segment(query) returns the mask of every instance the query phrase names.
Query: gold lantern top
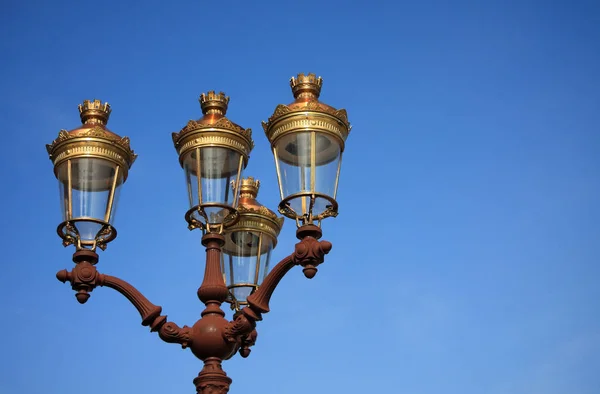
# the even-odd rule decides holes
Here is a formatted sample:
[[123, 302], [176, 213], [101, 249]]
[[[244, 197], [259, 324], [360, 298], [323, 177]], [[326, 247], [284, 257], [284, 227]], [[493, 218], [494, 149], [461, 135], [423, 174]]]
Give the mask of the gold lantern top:
[[244, 158], [244, 165], [246, 165], [250, 152], [254, 146], [252, 138], [252, 131], [250, 128], [246, 129], [228, 119], [225, 115], [227, 110], [230, 98], [223, 92], [216, 94], [214, 90], [200, 95], [199, 100], [202, 112], [204, 116], [198, 120], [190, 120], [185, 127], [178, 132], [172, 134], [172, 138], [180, 159], [180, 163], [183, 163], [183, 159], [186, 153], [197, 148], [206, 146], [221, 147], [232, 149], [240, 153]]
[[283, 225], [284, 217], [279, 217], [272, 211], [258, 202], [256, 199], [260, 185], [260, 181], [252, 177], [248, 177], [241, 180], [239, 195], [239, 204], [237, 209], [240, 217], [238, 222], [234, 225], [227, 228], [227, 232], [231, 233], [237, 231], [260, 232], [265, 233], [272, 237], [273, 241], [273, 247], [276, 247], [277, 239]]
[[101, 158], [113, 162], [122, 168], [124, 181], [127, 177], [129, 169], [137, 157], [130, 145], [130, 139], [126, 137], [121, 137], [108, 129], [106, 125], [112, 109], [108, 103], [96, 100], [86, 100], [78, 106], [82, 125], [70, 131], [60, 130], [57, 138], [50, 144], [46, 145], [49, 156], [53, 163], [56, 176], [59, 165], [67, 160], [85, 157]]
[[[333, 135], [339, 140], [341, 149], [343, 151], [345, 142], [351, 129], [346, 110], [342, 109], [337, 110], [333, 107], [319, 101], [320, 94], [323, 81], [321, 77], [317, 77], [314, 73], [305, 74], [300, 72], [296, 77], [291, 77], [290, 84], [295, 101], [288, 105], [279, 104], [267, 122], [262, 122], [263, 129], [272, 146], [274, 146], [277, 139], [288, 134], [309, 129]], [[327, 155], [321, 155], [322, 160], [327, 160]]]

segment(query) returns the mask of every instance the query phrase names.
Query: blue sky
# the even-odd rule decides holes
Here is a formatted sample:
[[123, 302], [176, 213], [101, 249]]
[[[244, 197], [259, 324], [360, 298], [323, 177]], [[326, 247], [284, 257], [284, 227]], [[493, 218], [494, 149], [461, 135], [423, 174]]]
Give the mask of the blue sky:
[[[339, 192], [340, 216], [323, 223], [325, 237], [335, 246], [315, 278], [308, 282], [297, 268], [283, 280], [272, 301], [272, 310], [259, 325], [259, 339], [249, 359], [234, 358], [223, 365], [234, 381], [230, 393], [338, 393], [593, 394], [600, 388], [600, 229], [600, 121], [600, 9], [595, 1], [464, 1], [356, 2], [146, 2], [6, 1], [0, 16], [0, 108], [5, 148], [0, 156], [3, 182], [2, 281], [0, 300], [2, 307], [0, 393], [70, 393], [194, 392], [192, 381], [202, 366], [190, 352], [162, 342], [141, 325], [137, 312], [122, 296], [109, 289], [96, 289], [87, 305], [78, 305], [70, 288], [53, 278], [57, 270], [71, 267], [71, 248], [63, 249], [54, 231], [60, 220], [57, 186], [45, 149], [61, 129], [79, 125], [77, 106], [83, 99], [101, 98], [113, 106], [109, 128], [130, 138], [139, 157], [122, 192], [116, 222], [119, 236], [100, 257], [99, 270], [132, 282], [178, 324], [192, 325], [203, 308], [195, 294], [202, 278], [204, 255], [197, 232], [187, 231], [183, 216], [187, 208], [183, 175], [170, 136], [190, 119], [202, 116], [196, 99], [205, 90], [223, 90], [231, 97], [229, 118], [254, 130], [255, 147], [246, 173], [262, 180], [259, 200], [274, 209], [279, 199], [272, 155], [260, 124], [278, 104], [293, 101], [287, 80], [298, 72], [314, 72], [324, 77], [322, 101], [347, 109], [353, 128], [346, 146]], [[293, 251], [295, 225], [287, 221], [273, 256], [279, 259]]]

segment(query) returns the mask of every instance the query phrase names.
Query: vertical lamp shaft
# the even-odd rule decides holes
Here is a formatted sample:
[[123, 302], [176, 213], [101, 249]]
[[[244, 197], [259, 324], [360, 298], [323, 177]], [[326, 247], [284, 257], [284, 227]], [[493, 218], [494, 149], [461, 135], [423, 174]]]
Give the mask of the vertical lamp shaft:
[[256, 264], [254, 281], [254, 285], [258, 285], [259, 275], [260, 263], [261, 257], [262, 243], [263, 233], [260, 233], [259, 238], [258, 244], [258, 248]]
[[[301, 186], [300, 191], [302, 192], [306, 191], [307, 187], [306, 182], [306, 166], [302, 165], [300, 166], [301, 176]], [[302, 214], [306, 214], [307, 213], [306, 200], [305, 196], [303, 196], [299, 198], [301, 198], [302, 210]]]
[[71, 160], [68, 160], [67, 165], [67, 180], [68, 186], [67, 184], [68, 190], [68, 203], [67, 220], [71, 220], [72, 218], [72, 169], [72, 165]]
[[221, 248], [224, 243], [224, 236], [214, 233], [206, 233], [202, 239], [202, 243], [206, 248], [206, 264], [203, 282], [198, 290], [198, 298], [206, 305], [206, 309], [200, 314], [203, 316], [207, 314], [215, 313], [224, 317], [224, 313], [219, 307], [226, 299], [228, 294], [228, 290], [225, 284], [221, 270]]
[[201, 156], [200, 148], [196, 148], [196, 167], [198, 191], [198, 204], [201, 205], [203, 200], [202, 199], [202, 193], [201, 172]]
[[280, 198], [283, 200], [285, 197], [283, 191], [282, 183], [282, 179], [280, 169], [278, 156], [277, 152], [277, 148], [274, 147], [273, 149], [275, 161], [277, 175], [280, 194]]
[[240, 193], [238, 192], [240, 187], [242, 176], [241, 177], [243, 162], [243, 156], [240, 156], [238, 167], [237, 177], [234, 192], [234, 200], [233, 207], [237, 207], [238, 203], [239, 195]]
[[314, 193], [316, 189], [315, 190], [316, 176], [316, 132], [311, 132], [311, 170], [310, 168], [311, 174], [311, 185], [310, 189], [311, 193]]
[[230, 284], [234, 284], [234, 271], [233, 260], [233, 256], [231, 255], [229, 255], [229, 264], [230, 270], [229, 268], [230, 276]]
[[343, 158], [342, 152], [340, 152], [340, 156], [338, 161], [338, 165], [336, 175], [333, 197], [335, 201], [336, 197], [337, 199], [337, 193], [339, 181], [341, 167], [342, 161], [342, 156]]

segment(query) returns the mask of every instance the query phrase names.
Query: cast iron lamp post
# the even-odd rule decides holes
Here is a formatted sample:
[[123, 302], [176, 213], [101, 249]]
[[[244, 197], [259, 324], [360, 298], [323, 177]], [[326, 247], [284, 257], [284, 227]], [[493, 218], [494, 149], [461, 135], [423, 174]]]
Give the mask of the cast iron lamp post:
[[[59, 183], [63, 221], [56, 229], [65, 246], [73, 244], [77, 248], [72, 258], [76, 265], [71, 271], [63, 270], [57, 273], [58, 280], [70, 283], [80, 303], [85, 303], [96, 286], [110, 287], [124, 295], [139, 311], [144, 326], [149, 326], [162, 340], [189, 348], [205, 365], [194, 381], [198, 394], [228, 393], [231, 380], [221, 368], [222, 361], [231, 358], [238, 350], [242, 357], [247, 357], [257, 338], [256, 324], [269, 309], [269, 300], [278, 283], [293, 266], [301, 265], [306, 278], [312, 278], [332, 246], [328, 241], [321, 241], [320, 223], [324, 218], [337, 215], [338, 207], [336, 200], [342, 153], [350, 128], [345, 109], [338, 110], [318, 101], [323, 79], [312, 74], [300, 74], [290, 81], [295, 101], [289, 105], [278, 105], [273, 114], [263, 126], [274, 155], [281, 200], [278, 211], [296, 222], [298, 242], [294, 251], [270, 270], [270, 257], [284, 220], [256, 201], [260, 182], [251, 177], [241, 178], [253, 145], [250, 129], [245, 129], [225, 117], [229, 99], [224, 93], [209, 92], [200, 96], [203, 117], [196, 121], [192, 120], [178, 133], [173, 133], [173, 140], [185, 173], [190, 207], [185, 216], [189, 229], [202, 229], [202, 243], [206, 248], [206, 267], [203, 281], [197, 293], [205, 308], [199, 320], [191, 327], [168, 322], [160, 307], [153, 304], [130, 284], [116, 277], [99, 273], [95, 267], [99, 258], [95, 249], [103, 249], [118, 235], [113, 224], [119, 192], [136, 157], [127, 137], [120, 138], [106, 127], [111, 110], [109, 105], [98, 100], [84, 102], [79, 108], [82, 125], [72, 131], [61, 130], [56, 140], [47, 147]], [[220, 305], [227, 301], [236, 312], [232, 321], [227, 321]]]

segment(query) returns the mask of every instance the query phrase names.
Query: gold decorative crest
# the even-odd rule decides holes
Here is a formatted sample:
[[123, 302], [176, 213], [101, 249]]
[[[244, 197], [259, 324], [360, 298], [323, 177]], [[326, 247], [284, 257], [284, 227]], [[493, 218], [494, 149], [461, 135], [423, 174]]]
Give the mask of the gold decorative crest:
[[225, 117], [228, 105], [230, 99], [223, 92], [217, 93], [210, 91], [200, 95], [199, 100], [204, 117], [198, 120], [189, 120], [186, 125], [178, 132], [172, 134], [172, 139], [175, 147], [180, 157], [180, 163], [185, 153], [196, 148], [206, 146], [220, 146], [233, 149], [239, 152], [244, 158], [244, 163], [247, 163], [250, 151], [253, 149], [254, 145], [252, 138], [252, 131], [250, 128], [246, 129], [234, 123]]
[[336, 136], [340, 141], [342, 149], [351, 129], [345, 109], [336, 109], [318, 100], [321, 90], [323, 79], [312, 73], [307, 75], [300, 73], [297, 78], [291, 78], [290, 85], [296, 101], [289, 105], [278, 104], [274, 112], [269, 118], [267, 122], [262, 122], [263, 129], [272, 146], [279, 137], [285, 134], [310, 130], [316, 122], [321, 122], [323, 132], [328, 132]]
[[283, 225], [284, 217], [278, 217], [277, 214], [258, 202], [256, 199], [260, 185], [260, 181], [252, 177], [242, 179], [239, 192], [240, 198], [237, 210], [240, 217], [238, 222], [234, 225], [227, 228], [227, 232], [244, 231], [257, 231], [267, 233], [273, 238], [275, 243]]
[[126, 178], [129, 169], [134, 162], [137, 156], [131, 148], [129, 137], [122, 137], [110, 131], [106, 126], [111, 110], [110, 105], [99, 100], [86, 100], [78, 106], [82, 123], [80, 127], [70, 131], [60, 130], [56, 139], [51, 144], [45, 145], [51, 161], [52, 160], [56, 171], [57, 167], [66, 160], [81, 157], [94, 157], [103, 158], [117, 163], [122, 167]]

